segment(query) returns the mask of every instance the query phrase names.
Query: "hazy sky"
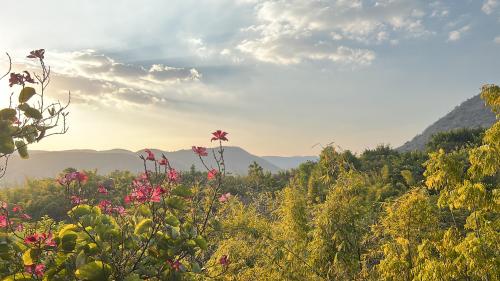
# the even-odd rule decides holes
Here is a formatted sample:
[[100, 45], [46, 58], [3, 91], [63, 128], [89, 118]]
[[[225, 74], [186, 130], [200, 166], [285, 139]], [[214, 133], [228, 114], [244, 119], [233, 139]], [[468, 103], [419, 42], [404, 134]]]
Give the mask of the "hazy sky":
[[[47, 49], [46, 60], [53, 70], [52, 96], [62, 98], [69, 89], [73, 95], [68, 135], [49, 138], [32, 148], [53, 150], [79, 148], [105, 149], [120, 148], [136, 150], [146, 147], [175, 150], [193, 145], [207, 145], [210, 132], [217, 129], [228, 130], [232, 145], [240, 146], [257, 155], [283, 155], [316, 154], [319, 150], [312, 145], [334, 142], [344, 148], [358, 151], [384, 143], [399, 146], [466, 99], [477, 94], [483, 83], [500, 83], [500, 0], [407, 1], [403, 0], [286, 0], [77, 1], [18, 1], [2, 2], [0, 12], [0, 51], [10, 52], [17, 63], [22, 64], [27, 50], [39, 48]], [[0, 95], [8, 96], [6, 81], [1, 82]]]

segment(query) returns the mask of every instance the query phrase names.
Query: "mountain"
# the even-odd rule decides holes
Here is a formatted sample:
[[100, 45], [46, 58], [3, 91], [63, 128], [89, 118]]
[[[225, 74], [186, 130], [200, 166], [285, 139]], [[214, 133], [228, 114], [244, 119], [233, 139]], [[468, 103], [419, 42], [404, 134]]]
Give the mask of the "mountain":
[[[25, 160], [21, 159], [15, 154], [9, 160], [7, 173], [1, 181], [5, 183], [12, 183], [21, 182], [26, 178], [36, 178], [55, 177], [65, 168], [71, 167], [81, 170], [92, 170], [97, 169], [98, 174], [106, 174], [116, 170], [126, 170], [136, 173], [142, 171], [143, 167], [142, 160], [138, 159], [140, 154], [146, 155], [143, 151], [134, 152], [121, 149], [115, 149], [106, 151], [84, 150], [50, 151], [30, 151], [30, 158]], [[248, 170], [248, 166], [254, 161], [264, 168], [263, 169], [274, 173], [280, 170], [279, 167], [260, 157], [253, 155], [238, 147], [224, 147], [225, 151], [224, 156], [228, 172], [236, 174], [246, 174]], [[193, 163], [198, 170], [204, 169], [197, 156], [190, 150], [182, 150], [171, 152], [156, 150], [151, 150], [159, 157], [163, 152], [174, 168], [183, 171], [189, 170]], [[206, 164], [210, 167], [215, 167], [215, 162], [212, 157], [212, 149], [208, 149], [209, 156], [203, 158], [207, 160]]]
[[284, 170], [292, 169], [293, 168], [297, 168], [299, 165], [308, 161], [317, 161], [319, 157], [315, 156], [294, 156], [290, 157], [274, 156], [264, 156], [260, 158], [262, 158], [267, 161]]
[[449, 131], [454, 129], [463, 128], [479, 128], [477, 127], [488, 128], [495, 122], [495, 115], [490, 109], [485, 106], [484, 102], [479, 95], [476, 95], [461, 104], [427, 128], [420, 134], [416, 136], [410, 141], [396, 149], [402, 151], [424, 150], [427, 143], [430, 140], [431, 136], [439, 132]]

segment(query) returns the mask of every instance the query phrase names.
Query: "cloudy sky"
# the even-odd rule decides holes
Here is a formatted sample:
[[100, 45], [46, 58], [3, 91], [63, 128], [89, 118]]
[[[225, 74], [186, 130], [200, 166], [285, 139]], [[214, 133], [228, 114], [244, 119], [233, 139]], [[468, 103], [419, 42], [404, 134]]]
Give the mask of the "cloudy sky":
[[[173, 150], [189, 147], [193, 144], [206, 145], [209, 132], [220, 128], [229, 132], [232, 145], [240, 146], [257, 155], [309, 155], [319, 152], [313, 145], [334, 142], [344, 148], [359, 151], [383, 143], [398, 147], [461, 102], [478, 93], [482, 83], [500, 83], [500, 0], [458, 0], [436, 1], [382, 0], [222, 0], [114, 1], [19, 1], [3, 2], [0, 11], [0, 51], [8, 51], [19, 66], [26, 62], [23, 58], [29, 49], [47, 48], [46, 60], [53, 70], [53, 79], [50, 90], [51, 96], [62, 99], [69, 89], [73, 97], [68, 134], [47, 139], [33, 148], [54, 150], [80, 148], [104, 149], [119, 148], [137, 150], [146, 147]], [[0, 94], [7, 95], [6, 81], [2, 81]], [[0, 65], [6, 65], [2, 56]]]

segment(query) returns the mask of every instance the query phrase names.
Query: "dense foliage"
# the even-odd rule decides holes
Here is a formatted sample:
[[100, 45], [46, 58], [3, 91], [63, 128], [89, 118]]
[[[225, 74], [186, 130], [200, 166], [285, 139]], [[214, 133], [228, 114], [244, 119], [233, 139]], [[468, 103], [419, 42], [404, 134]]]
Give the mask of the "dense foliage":
[[[0, 196], [2, 202], [0, 216], [0, 277], [6, 280], [322, 280], [486, 280], [500, 280], [500, 87], [486, 84], [480, 95], [497, 116], [497, 122], [488, 130], [460, 130], [436, 135], [429, 144], [427, 153], [417, 152], [400, 153], [386, 146], [380, 146], [357, 155], [330, 146], [323, 149], [317, 162], [308, 162], [293, 170], [274, 175], [266, 172], [256, 163], [252, 163], [246, 176], [226, 175], [222, 142], [227, 140], [227, 133], [214, 131], [212, 140], [219, 143], [215, 167], [205, 166], [206, 171], [191, 170], [181, 173], [172, 168], [165, 156], [159, 157], [148, 150], [141, 158], [145, 173], [138, 175], [118, 171], [105, 176], [89, 171], [64, 170], [58, 179], [28, 180], [24, 186], [2, 190]], [[207, 148], [194, 146], [193, 150], [204, 164]]]

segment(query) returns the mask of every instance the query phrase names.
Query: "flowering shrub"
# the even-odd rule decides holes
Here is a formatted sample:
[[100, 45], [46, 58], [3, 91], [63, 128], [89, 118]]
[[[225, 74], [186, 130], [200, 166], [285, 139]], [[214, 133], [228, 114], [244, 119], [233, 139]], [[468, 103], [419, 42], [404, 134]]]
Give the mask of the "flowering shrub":
[[[207, 170], [208, 178], [191, 188], [180, 183], [180, 173], [175, 170], [164, 155], [159, 156], [150, 150], [145, 150], [146, 155], [140, 155], [145, 170], [133, 180], [126, 196], [118, 199], [110, 195], [113, 187], [102, 184], [90, 188], [85, 184], [88, 178], [84, 172], [72, 171], [65, 174], [57, 180], [64, 192], [69, 210], [65, 222], [57, 223], [47, 218], [33, 223], [20, 206], [2, 203], [0, 213], [0, 264], [0, 276], [5, 280], [88, 280], [92, 281], [109, 280], [184, 280], [199, 279], [206, 275], [204, 254], [209, 248], [207, 233], [221, 225], [214, 214], [220, 204], [224, 204], [231, 198], [230, 194], [221, 192], [225, 171], [223, 142], [228, 140], [225, 132], [217, 131], [212, 139], [219, 141], [219, 148], [212, 151], [216, 167], [209, 167], [203, 158], [208, 155], [206, 148], [198, 147], [194, 150]], [[227, 254], [219, 258], [221, 268], [226, 268], [230, 261]]]
[[[47, 102], [46, 90], [50, 82], [50, 67], [45, 65], [45, 49], [39, 50], [31, 51], [27, 58], [36, 60], [40, 66], [41, 73], [31, 73], [25, 70], [21, 73], [12, 72], [12, 64], [10, 56], [7, 54], [9, 61], [9, 70], [2, 76], [0, 76], [0, 80], [8, 76], [9, 78], [9, 87], [13, 90], [20, 89], [17, 98], [13, 100], [14, 91], [10, 94], [9, 106], [0, 110], [0, 160], [4, 161], [0, 166], [0, 179], [5, 173], [9, 156], [17, 150], [19, 154], [22, 158], [28, 158], [28, 153], [27, 146], [32, 143], [41, 141], [44, 138], [54, 134], [63, 134], [67, 132], [66, 117], [69, 114], [65, 111], [69, 105], [69, 97], [67, 104], [62, 104], [58, 101], [54, 102]], [[34, 88], [35, 84], [39, 86], [39, 91]], [[53, 131], [59, 128], [59, 131]]]

